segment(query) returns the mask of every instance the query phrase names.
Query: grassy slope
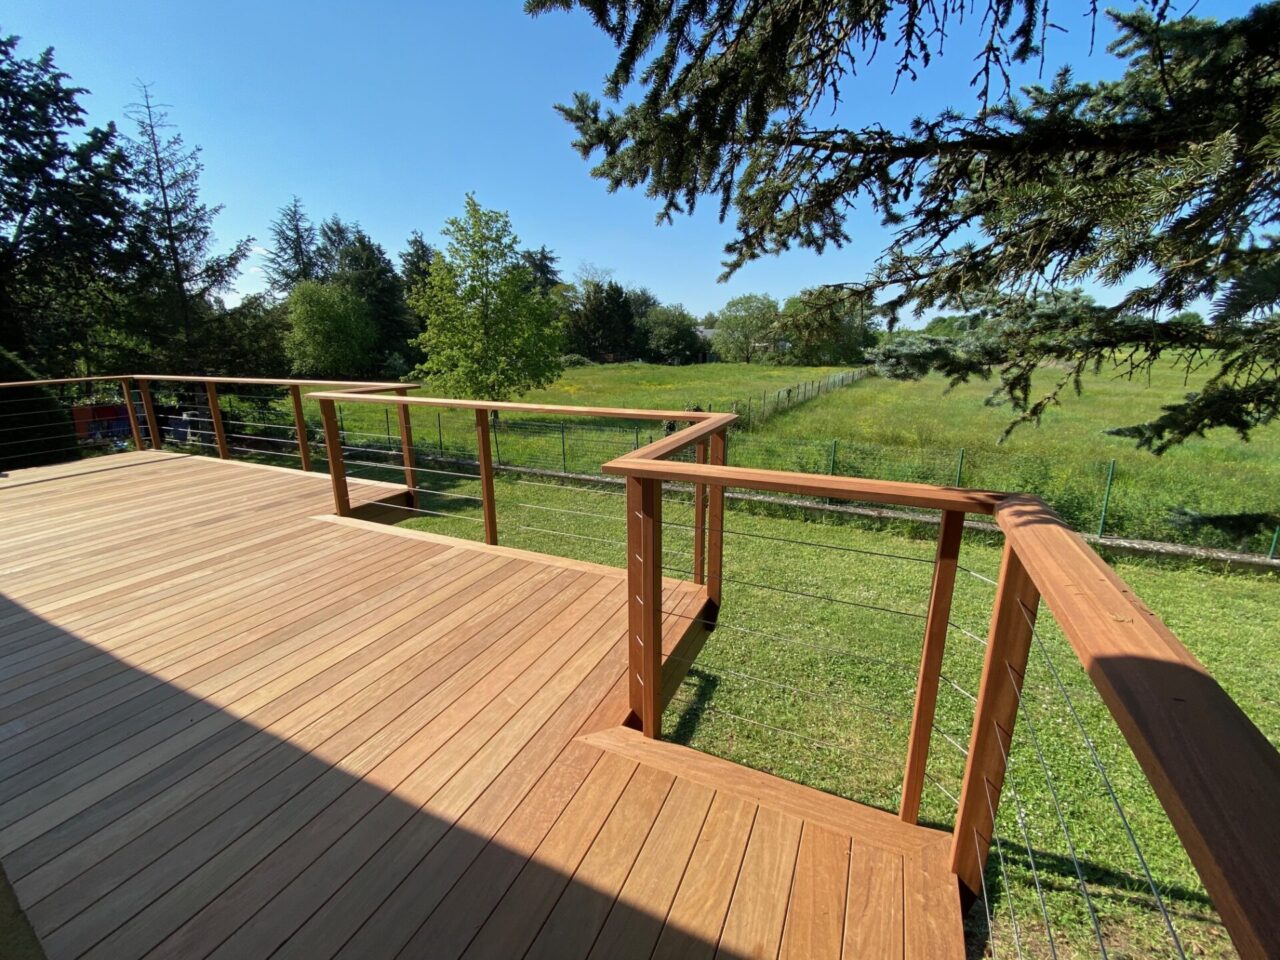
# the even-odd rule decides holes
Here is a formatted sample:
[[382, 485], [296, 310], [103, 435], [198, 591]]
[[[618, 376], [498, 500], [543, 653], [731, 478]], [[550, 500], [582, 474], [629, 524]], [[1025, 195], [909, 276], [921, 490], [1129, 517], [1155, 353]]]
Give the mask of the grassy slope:
[[[945, 380], [935, 376], [914, 383], [871, 378], [770, 419], [760, 432], [738, 445], [743, 458], [800, 457], [807, 447], [822, 446], [816, 458], [825, 459], [831, 438], [840, 438], [840, 471], [953, 483], [961, 447], [965, 447], [965, 485], [1032, 490], [1046, 496], [1081, 529], [1096, 530], [1109, 458], [1118, 460], [1116, 480], [1108, 512], [1107, 533], [1266, 550], [1276, 522], [1280, 522], [1280, 423], [1258, 430], [1247, 444], [1226, 430], [1193, 440], [1159, 458], [1135, 449], [1131, 440], [1106, 435], [1106, 428], [1144, 421], [1200, 383], [1199, 377], [1185, 384], [1179, 372], [1162, 365], [1148, 380], [1130, 381], [1106, 374], [1086, 379], [1084, 393], [1047, 412], [1040, 426], [1023, 425], [1002, 445], [998, 439], [1013, 416], [1008, 408], [984, 405], [991, 385], [971, 382], [947, 394]], [[1180, 508], [1203, 514], [1264, 513], [1272, 519], [1247, 536], [1185, 526], [1172, 519]]]
[[761, 393], [787, 389], [801, 382], [840, 372], [845, 368], [827, 367], [784, 367], [755, 364], [713, 364], [673, 366], [632, 363], [581, 367], [567, 370], [559, 381], [546, 389], [531, 391], [520, 399], [534, 402], [682, 409], [695, 403], [703, 409], [726, 410], [736, 400], [744, 407], [749, 396], [758, 406]]

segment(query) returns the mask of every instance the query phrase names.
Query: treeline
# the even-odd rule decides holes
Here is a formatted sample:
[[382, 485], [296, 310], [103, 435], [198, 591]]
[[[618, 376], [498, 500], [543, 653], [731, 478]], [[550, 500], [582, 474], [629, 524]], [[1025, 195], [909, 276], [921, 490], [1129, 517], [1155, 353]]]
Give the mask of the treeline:
[[[56, 67], [51, 51], [24, 59], [15, 37], [0, 39], [0, 110], [6, 145], [0, 156], [0, 346], [48, 377], [154, 370], [182, 374], [428, 379], [453, 394], [501, 399], [552, 381], [567, 364], [636, 361], [683, 364], [714, 359], [815, 364], [856, 363], [876, 338], [876, 320], [861, 314], [837, 291], [809, 291], [780, 305], [767, 295], [741, 296], [700, 320], [679, 304], [665, 304], [644, 287], [625, 287], [604, 271], [586, 267], [567, 280], [552, 249], [521, 245], [505, 213], [486, 209], [468, 195], [462, 215], [446, 221], [439, 249], [414, 230], [394, 258], [357, 223], [338, 214], [314, 220], [297, 196], [278, 210], [264, 248], [247, 236], [225, 247], [216, 242], [213, 225], [221, 207], [202, 200], [200, 150], [186, 146], [147, 86], [125, 112], [125, 131], [113, 124], [86, 129], [80, 89]], [[255, 249], [262, 254], [268, 289], [232, 304], [226, 299]]]

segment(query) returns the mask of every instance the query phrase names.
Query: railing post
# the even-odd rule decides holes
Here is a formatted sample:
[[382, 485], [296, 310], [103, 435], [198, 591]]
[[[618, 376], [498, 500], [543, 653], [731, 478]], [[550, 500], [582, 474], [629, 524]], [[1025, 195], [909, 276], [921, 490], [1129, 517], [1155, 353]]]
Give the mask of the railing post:
[[351, 511], [348, 488], [342, 450], [342, 438], [335, 407], [335, 402], [331, 400], [319, 400], [329, 468], [336, 512], [340, 516], [349, 516]]
[[137, 382], [142, 399], [152, 448], [157, 450], [162, 449], [163, 442], [158, 420], [156, 415], [148, 381], [140, 378]]
[[[722, 595], [723, 544], [724, 526], [724, 497], [725, 489], [723, 485], [709, 485], [708, 495], [707, 545], [706, 574], [708, 599], [718, 611]], [[727, 431], [721, 430], [711, 435], [709, 452], [710, 464], [723, 467], [727, 460]]]
[[[707, 484], [694, 484], [694, 510], [693, 579], [696, 584], [706, 584], [705, 559]], [[696, 444], [696, 463], [706, 464], [708, 459], [708, 446], [704, 439]]]
[[490, 438], [489, 411], [482, 408], [475, 410], [476, 418], [477, 448], [479, 461], [485, 536], [485, 543], [495, 546], [498, 542], [492, 456]]
[[211, 422], [213, 427], [218, 454], [221, 459], [228, 459], [230, 455], [220, 409], [216, 384], [210, 380], [205, 383]]
[[1097, 536], [1102, 537], [1104, 533], [1106, 521], [1116, 468], [1117, 461], [1113, 457], [1109, 464], [1104, 494], [1102, 502], [1098, 527]]
[[[415, 461], [410, 414], [410, 407], [406, 404], [397, 404], [406, 489], [407, 506], [416, 507], [416, 492]], [[395, 389], [395, 394], [400, 397], [407, 397], [407, 389]]]
[[310, 472], [312, 468], [310, 447], [303, 407], [300, 388], [297, 384], [289, 386], [300, 458], [303, 470]]
[[629, 633], [628, 652], [630, 707], [646, 737], [658, 739], [661, 733], [662, 556], [661, 537], [661, 481], [629, 477], [626, 481], [628, 554], [628, 611]]
[[140, 427], [132, 395], [133, 390], [131, 380], [123, 377], [120, 382], [135, 450], [140, 451], [144, 449]]
[[1006, 770], [1039, 599], [1039, 593], [1010, 542], [1006, 541], [980, 685], [953, 837], [952, 870], [972, 895], [980, 890]]
[[948, 628], [959, 551], [963, 534], [964, 512], [948, 510], [943, 513], [940, 529], [917, 682], [915, 703], [909, 738], [900, 806], [900, 820], [913, 824], [917, 822], [935, 713], [939, 680]]

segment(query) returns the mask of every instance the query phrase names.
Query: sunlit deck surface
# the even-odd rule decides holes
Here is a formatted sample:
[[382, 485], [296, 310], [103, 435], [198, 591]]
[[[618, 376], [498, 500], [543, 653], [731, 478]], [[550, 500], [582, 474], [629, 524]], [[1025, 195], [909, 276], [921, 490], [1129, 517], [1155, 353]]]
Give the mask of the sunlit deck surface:
[[[958, 884], [948, 868], [949, 835], [627, 730], [625, 572], [335, 517], [326, 476], [149, 451], [0, 474], [0, 861], [49, 958], [348, 957], [962, 957]], [[666, 647], [685, 642], [704, 595], [692, 584], [670, 582], [666, 590]], [[387, 489], [352, 481], [353, 500], [383, 498]]]

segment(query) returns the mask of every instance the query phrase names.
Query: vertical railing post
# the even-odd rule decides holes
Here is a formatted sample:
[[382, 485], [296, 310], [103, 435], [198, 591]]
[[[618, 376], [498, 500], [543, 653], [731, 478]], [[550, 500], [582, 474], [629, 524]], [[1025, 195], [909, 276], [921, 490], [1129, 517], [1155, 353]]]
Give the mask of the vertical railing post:
[[[694, 485], [694, 534], [693, 579], [696, 584], [706, 584], [705, 564], [707, 485], [699, 483]], [[706, 464], [708, 460], [708, 443], [704, 440], [696, 444], [696, 463]]]
[[[724, 517], [724, 501], [725, 489], [723, 485], [713, 484], [708, 486], [707, 552], [706, 565], [707, 596], [717, 612], [722, 598]], [[727, 461], [727, 430], [721, 430], [710, 436], [709, 458], [711, 465], [724, 466]]]
[[295, 424], [295, 428], [302, 468], [306, 472], [312, 471], [311, 453], [300, 388], [297, 384], [289, 386]]
[[336, 513], [340, 516], [349, 516], [351, 511], [342, 447], [342, 437], [334, 401], [330, 400], [319, 400], [322, 417], [325, 443]]
[[[398, 404], [397, 408], [406, 488], [406, 500], [408, 506], [413, 507], [417, 506], [416, 493], [415, 459], [410, 414], [410, 407], [406, 404]], [[394, 390], [397, 396], [403, 398], [407, 397], [407, 388]]]
[[999, 804], [1040, 595], [1010, 543], [1006, 542], [1004, 550], [955, 825], [952, 849], [952, 870], [972, 894], [980, 891]]
[[562, 458], [562, 472], [567, 473], [567, 452], [566, 425], [562, 422], [560, 426], [560, 434]]
[[140, 379], [136, 382], [142, 399], [152, 448], [157, 450], [162, 449], [163, 442], [148, 380]]
[[485, 537], [486, 544], [496, 545], [498, 541], [494, 486], [493, 467], [490, 439], [489, 411], [482, 408], [475, 410], [476, 418], [477, 448], [480, 471]]
[[1102, 537], [1104, 532], [1117, 462], [1114, 458], [1110, 460], [1101, 508], [1097, 536]]
[[630, 706], [645, 737], [658, 738], [661, 733], [662, 580], [661, 511], [661, 481], [630, 477], [626, 479], [628, 555], [628, 653]]
[[123, 377], [120, 382], [135, 450], [140, 451], [144, 449], [141, 430], [133, 400], [133, 389], [131, 380]]
[[944, 511], [940, 528], [917, 682], [915, 703], [909, 738], [900, 805], [900, 819], [911, 824], [917, 823], [935, 714], [939, 681], [949, 622], [959, 551], [963, 534], [964, 512]]
[[221, 459], [228, 459], [230, 455], [220, 409], [217, 388], [215, 382], [207, 381], [205, 385], [206, 389], [206, 395], [210, 413], [210, 418], [214, 433], [218, 454]]

